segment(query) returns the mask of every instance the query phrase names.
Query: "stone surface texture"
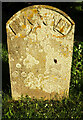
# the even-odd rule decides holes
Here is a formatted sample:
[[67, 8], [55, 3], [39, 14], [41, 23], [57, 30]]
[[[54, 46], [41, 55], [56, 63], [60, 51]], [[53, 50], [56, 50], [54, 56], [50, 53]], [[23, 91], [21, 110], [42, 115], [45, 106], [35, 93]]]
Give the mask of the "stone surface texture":
[[39, 98], [43, 97], [46, 99], [54, 98], [54, 97], [57, 93], [59, 97], [66, 96], [68, 96], [69, 92], [70, 81], [71, 73], [71, 68], [72, 58], [73, 48], [74, 34], [75, 24], [67, 14], [60, 10], [54, 7], [45, 5], [33, 5], [35, 6], [30, 6], [23, 9], [19, 11], [10, 18], [6, 24], [7, 38], [8, 49], [9, 61], [10, 74], [11, 86], [12, 98], [14, 99], [18, 99], [23, 95], [28, 95], [32, 98], [34, 97], [39, 99]]

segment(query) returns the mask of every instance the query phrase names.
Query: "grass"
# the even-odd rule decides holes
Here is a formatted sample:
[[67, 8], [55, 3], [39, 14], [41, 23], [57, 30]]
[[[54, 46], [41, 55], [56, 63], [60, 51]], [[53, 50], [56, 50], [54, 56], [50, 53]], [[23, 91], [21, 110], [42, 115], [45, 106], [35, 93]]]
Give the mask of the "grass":
[[33, 99], [33, 102], [27, 95], [25, 98], [21, 98], [21, 100], [17, 101], [12, 100], [8, 95], [5, 95], [4, 99], [3, 100], [3, 115], [2, 119], [9, 119], [13, 120], [14, 119], [18, 120], [26, 118], [28, 119], [31, 118], [35, 119], [38, 118], [49, 118], [54, 119], [59, 118], [59, 119], [61, 118], [74, 119], [72, 118], [77, 119], [81, 119], [82, 117], [83, 112], [82, 110], [83, 104], [81, 96], [83, 95], [80, 91], [78, 95], [78, 97], [75, 93], [73, 98], [73, 96], [69, 97], [71, 98], [65, 99], [65, 98], [61, 101], [49, 100], [51, 101], [40, 99], [41, 100]]
[[[64, 98], [60, 101], [50, 100], [45, 100], [42, 98], [38, 100], [37, 99], [33, 99], [33, 100], [27, 96], [25, 98], [21, 97], [22, 98], [18, 101], [16, 101], [12, 100], [12, 99], [9, 94], [10, 94], [10, 88], [8, 94], [4, 92], [3, 91], [2, 102], [2, 120], [10, 119], [11, 120], [22, 120], [27, 119], [27, 120], [31, 118], [34, 120], [36, 120], [38, 118], [42, 119], [49, 118], [54, 120], [57, 119], [67, 119], [82, 120], [83, 116], [83, 93], [82, 89], [83, 83], [83, 70], [82, 72], [83, 66], [83, 58], [82, 54], [83, 46], [83, 42], [77, 42], [77, 40], [74, 44], [73, 56], [72, 65], [71, 76], [70, 91], [69, 98]], [[3, 45], [2, 54], [2, 58], [4, 62], [8, 62], [8, 56], [6, 48]]]

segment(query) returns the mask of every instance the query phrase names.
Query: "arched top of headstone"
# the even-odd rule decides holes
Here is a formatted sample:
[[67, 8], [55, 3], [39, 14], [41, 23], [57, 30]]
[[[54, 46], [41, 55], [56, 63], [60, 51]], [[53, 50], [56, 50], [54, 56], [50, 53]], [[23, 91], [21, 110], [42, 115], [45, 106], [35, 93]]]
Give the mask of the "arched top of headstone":
[[[36, 28], [37, 30], [37, 27], [41, 27], [42, 24], [47, 25], [45, 26], [49, 27], [53, 29], [54, 32], [55, 30], [55, 35], [56, 39], [58, 36], [58, 38], [65, 37], [71, 30], [73, 25], [75, 24], [73, 20], [65, 13], [57, 8], [51, 6], [45, 5], [32, 5], [34, 6], [30, 6], [23, 9], [14, 14], [8, 21], [6, 24], [6, 27], [8, 31], [8, 27], [13, 33], [14, 34], [16, 35], [16, 38], [22, 30], [23, 31], [27, 26], [28, 32], [29, 33], [32, 29]], [[27, 24], [31, 26], [29, 28], [27, 25]]]

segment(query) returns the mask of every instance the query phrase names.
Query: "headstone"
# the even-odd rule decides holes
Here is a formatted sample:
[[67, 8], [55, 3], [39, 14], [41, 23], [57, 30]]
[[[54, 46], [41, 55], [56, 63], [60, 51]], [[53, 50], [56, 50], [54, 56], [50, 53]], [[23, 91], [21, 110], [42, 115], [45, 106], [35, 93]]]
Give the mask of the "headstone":
[[33, 5], [35, 6], [30, 6], [23, 9], [18, 12], [12, 16], [9, 20], [6, 25], [7, 35], [8, 52], [9, 58], [10, 78], [11, 82], [11, 86], [12, 98], [16, 100], [20, 98], [22, 94], [24, 96], [28, 95], [32, 98], [34, 97], [38, 99], [42, 97], [46, 99], [53, 99], [56, 95], [56, 94], [60, 97], [65, 96], [67, 97], [69, 93], [70, 79], [71, 75], [71, 71], [72, 55], [73, 51], [74, 31], [75, 24], [73, 21], [67, 14], [60, 10], [54, 7], [45, 5]]

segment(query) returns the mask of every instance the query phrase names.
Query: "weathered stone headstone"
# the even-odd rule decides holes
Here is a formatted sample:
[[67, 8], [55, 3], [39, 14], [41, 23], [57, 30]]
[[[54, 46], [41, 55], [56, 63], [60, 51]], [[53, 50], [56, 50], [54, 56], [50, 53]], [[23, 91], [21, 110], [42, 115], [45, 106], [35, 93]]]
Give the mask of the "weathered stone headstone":
[[66, 14], [62, 11], [54, 7], [43, 5], [33, 5], [35, 6], [30, 6], [23, 9], [18, 12], [12, 16], [9, 20], [6, 25], [7, 35], [8, 52], [9, 56], [10, 77], [11, 81], [11, 87], [12, 95], [13, 99], [17, 99], [23, 95], [28, 95], [32, 97], [39, 98], [43, 97], [47, 99], [53, 98], [57, 93], [59, 97], [66, 96], [68, 96], [69, 92], [70, 79], [71, 75], [71, 70], [72, 54], [73, 50], [74, 30], [75, 24], [71, 18]]

